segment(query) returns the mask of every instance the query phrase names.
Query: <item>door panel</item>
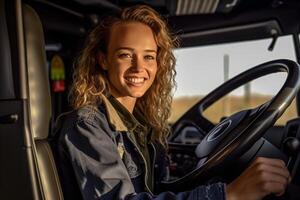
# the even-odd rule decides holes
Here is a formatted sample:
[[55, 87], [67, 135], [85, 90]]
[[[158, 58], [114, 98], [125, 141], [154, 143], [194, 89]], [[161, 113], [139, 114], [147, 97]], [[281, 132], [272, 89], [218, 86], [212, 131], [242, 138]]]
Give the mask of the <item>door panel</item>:
[[2, 100], [0, 103], [0, 164], [1, 168], [0, 173], [0, 199], [34, 199], [33, 191], [31, 187], [30, 168], [30, 163], [34, 163], [32, 159], [32, 152], [30, 142], [30, 140], [28, 145], [25, 138], [25, 127], [23, 115], [24, 111], [24, 101], [20, 100]]

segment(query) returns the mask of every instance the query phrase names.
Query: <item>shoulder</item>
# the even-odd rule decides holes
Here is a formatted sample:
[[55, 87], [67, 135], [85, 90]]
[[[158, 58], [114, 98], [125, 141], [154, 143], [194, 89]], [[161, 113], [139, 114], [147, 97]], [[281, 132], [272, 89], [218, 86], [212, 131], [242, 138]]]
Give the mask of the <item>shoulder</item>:
[[55, 124], [56, 129], [64, 130], [68, 130], [79, 124], [88, 124], [96, 126], [96, 125], [100, 125], [107, 124], [107, 120], [106, 113], [105, 109], [103, 105], [91, 106], [93, 105], [86, 105], [79, 108], [62, 114], [58, 116], [58, 117]]
[[101, 129], [105, 132], [118, 132], [127, 131], [127, 128], [123, 122], [120, 118], [117, 112], [106, 97], [103, 97], [101, 102], [96, 105], [86, 105], [74, 110], [67, 113], [61, 114], [58, 118], [56, 124], [56, 129], [61, 131], [66, 132], [76, 127], [87, 128], [89, 129], [94, 128]]
[[80, 108], [61, 115], [57, 120], [55, 129], [57, 138], [59, 142], [64, 145], [70, 146], [74, 145], [78, 147], [88, 147], [91, 143], [87, 141], [93, 141], [94, 144], [97, 141], [101, 141], [105, 142], [109, 141], [109, 139], [114, 138], [118, 133], [112, 129], [108, 121], [106, 116], [105, 111], [101, 106], [84, 106]]
[[86, 122], [93, 124], [98, 124], [99, 122], [103, 122], [107, 121], [106, 111], [104, 106], [101, 104], [96, 106], [90, 105], [86, 105], [74, 111], [73, 116], [74, 114], [75, 123]]

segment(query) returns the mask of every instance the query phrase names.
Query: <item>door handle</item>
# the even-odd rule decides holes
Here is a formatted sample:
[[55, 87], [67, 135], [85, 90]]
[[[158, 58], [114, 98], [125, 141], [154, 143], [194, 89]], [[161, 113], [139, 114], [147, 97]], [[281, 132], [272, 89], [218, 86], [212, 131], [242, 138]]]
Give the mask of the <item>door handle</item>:
[[10, 114], [6, 115], [0, 116], [0, 124], [10, 124], [15, 123], [17, 122], [19, 117], [18, 118], [18, 114]]

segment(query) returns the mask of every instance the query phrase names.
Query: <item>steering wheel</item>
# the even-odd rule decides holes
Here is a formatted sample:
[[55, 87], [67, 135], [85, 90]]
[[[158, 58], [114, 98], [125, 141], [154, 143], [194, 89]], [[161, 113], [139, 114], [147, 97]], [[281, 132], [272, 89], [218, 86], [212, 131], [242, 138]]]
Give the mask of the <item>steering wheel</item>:
[[[197, 184], [203, 184], [212, 177], [225, 166], [231, 163], [236, 159], [243, 155], [253, 144], [261, 138], [266, 130], [272, 126], [290, 104], [294, 98], [300, 86], [300, 67], [294, 61], [281, 59], [272, 61], [259, 65], [244, 72], [236, 76], [215, 89], [202, 99], [181, 117], [172, 127], [174, 132], [173, 138], [177, 136], [180, 132], [187, 124], [196, 126], [201, 131], [208, 132], [197, 147], [196, 150], [197, 157], [201, 160], [202, 164], [192, 171], [177, 180], [162, 183], [162, 187], [174, 190], [190, 189]], [[276, 95], [269, 101], [252, 109], [242, 110], [228, 117], [215, 126], [201, 115], [208, 107], [225, 95], [248, 82], [269, 74], [278, 72], [287, 72], [287, 77], [282, 87]]]

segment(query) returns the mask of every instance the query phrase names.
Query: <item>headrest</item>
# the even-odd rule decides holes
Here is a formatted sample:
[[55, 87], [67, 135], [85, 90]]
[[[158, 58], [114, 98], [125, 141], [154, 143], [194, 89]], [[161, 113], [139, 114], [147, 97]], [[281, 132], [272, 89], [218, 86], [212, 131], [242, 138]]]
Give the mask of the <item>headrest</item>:
[[26, 64], [28, 88], [29, 107], [30, 119], [32, 132], [34, 139], [45, 139], [48, 137], [50, 117], [51, 117], [51, 102], [50, 91], [47, 66], [45, 49], [44, 36], [41, 22], [37, 14], [31, 7], [25, 5], [23, 6], [24, 26], [25, 45], [26, 57]]

